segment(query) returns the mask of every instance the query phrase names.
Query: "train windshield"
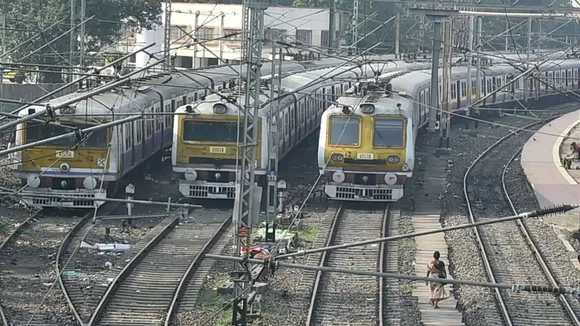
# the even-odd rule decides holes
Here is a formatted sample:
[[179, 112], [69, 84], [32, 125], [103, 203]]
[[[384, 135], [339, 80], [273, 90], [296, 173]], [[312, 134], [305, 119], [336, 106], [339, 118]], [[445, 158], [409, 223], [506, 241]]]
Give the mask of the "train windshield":
[[358, 118], [336, 117], [332, 117], [331, 120], [330, 145], [359, 145], [360, 127], [360, 121]]
[[[26, 129], [26, 142], [28, 143], [53, 137], [69, 133], [74, 131], [74, 129], [56, 125], [54, 124], [46, 124], [38, 122], [28, 122]], [[88, 138], [78, 147], [104, 147], [108, 146], [107, 129], [101, 129], [88, 134]], [[75, 135], [71, 135], [71, 136], [51, 142], [44, 145], [55, 146], [63, 146], [72, 147], [78, 145], [79, 142]], [[75, 128], [86, 128], [93, 125], [68, 123], [62, 123], [64, 125]]]
[[[220, 121], [199, 121], [185, 120], [183, 127], [183, 140], [186, 141], [213, 142], [219, 142], [234, 143], [238, 141], [238, 128], [237, 121], [228, 122]], [[240, 140], [243, 140], [243, 126], [240, 124], [239, 132]]]
[[404, 137], [404, 120], [400, 119], [376, 119], [375, 122], [373, 145], [375, 147], [403, 147]]

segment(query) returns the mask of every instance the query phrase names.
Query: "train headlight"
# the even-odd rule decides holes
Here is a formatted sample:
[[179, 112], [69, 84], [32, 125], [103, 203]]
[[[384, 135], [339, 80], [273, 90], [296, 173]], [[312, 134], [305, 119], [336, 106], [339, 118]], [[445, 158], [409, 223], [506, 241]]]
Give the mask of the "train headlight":
[[83, 181], [83, 185], [86, 189], [91, 190], [95, 189], [97, 186], [97, 181], [95, 178], [91, 177], [86, 177]]
[[362, 177], [363, 182], [367, 183], [369, 179], [368, 176], [366, 176], [366, 175]]
[[221, 103], [215, 103], [213, 107], [213, 112], [217, 114], [225, 114], [227, 111], [227, 106]]
[[396, 164], [400, 162], [400, 157], [396, 155], [392, 155], [387, 157], [387, 162], [390, 164]]
[[389, 173], [385, 175], [384, 179], [386, 184], [389, 185], [395, 185], [397, 181], [397, 177], [396, 174], [390, 173]]
[[63, 172], [69, 172], [70, 170], [70, 165], [66, 163], [62, 163], [60, 166], [60, 170]]
[[32, 175], [27, 177], [27, 185], [32, 188], [37, 188], [39, 187], [41, 182], [40, 177], [41, 176], [36, 175]]
[[344, 156], [341, 154], [332, 154], [331, 156], [331, 160], [337, 162], [342, 162], [344, 160]]
[[216, 180], [219, 180], [221, 176], [221, 174], [219, 173], [215, 173], [215, 175], [214, 175]]
[[408, 164], [403, 164], [402, 167], [402, 171], [405, 172], [409, 172], [410, 170], [410, 168]]
[[332, 177], [334, 182], [336, 183], [340, 183], [344, 182], [345, 178], [345, 176], [343, 172], [341, 171], [337, 171], [333, 173]]
[[186, 179], [188, 181], [195, 181], [197, 177], [197, 172], [195, 170], [189, 169], [184, 173], [185, 180]]

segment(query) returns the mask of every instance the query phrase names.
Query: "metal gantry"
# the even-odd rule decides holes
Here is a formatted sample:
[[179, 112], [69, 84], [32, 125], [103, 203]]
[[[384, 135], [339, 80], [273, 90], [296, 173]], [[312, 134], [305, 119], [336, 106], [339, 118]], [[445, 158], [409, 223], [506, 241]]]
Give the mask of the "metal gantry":
[[[245, 81], [245, 94], [243, 106], [244, 110], [244, 127], [241, 166], [238, 178], [239, 182], [236, 197], [236, 205], [233, 216], [236, 227], [236, 247], [235, 256], [239, 256], [242, 247], [246, 249], [244, 256], [249, 258], [252, 233], [253, 215], [259, 211], [258, 207], [254, 207], [255, 181], [255, 173], [258, 139], [259, 116], [260, 74], [264, 33], [264, 12], [271, 2], [267, 0], [245, 0], [243, 4], [243, 39], [245, 43], [242, 49], [242, 59], [246, 62]], [[235, 281], [235, 297], [233, 307], [232, 325], [245, 325], [249, 322], [248, 317], [248, 310], [252, 309], [252, 302], [250, 294], [252, 283], [250, 267], [242, 263]]]

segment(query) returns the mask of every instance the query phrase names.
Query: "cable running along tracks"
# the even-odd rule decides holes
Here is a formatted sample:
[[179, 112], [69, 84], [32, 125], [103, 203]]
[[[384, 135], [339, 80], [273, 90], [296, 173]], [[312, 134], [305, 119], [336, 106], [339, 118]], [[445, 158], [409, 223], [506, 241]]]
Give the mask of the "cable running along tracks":
[[[506, 222], [473, 228], [486, 272], [490, 281], [497, 283], [525, 283], [557, 285], [544, 260], [526, 229], [520, 222]], [[482, 153], [468, 168], [464, 176], [463, 189], [470, 220], [474, 222], [490, 218], [512, 215], [515, 211], [505, 185], [505, 174], [507, 167], [517, 154], [512, 156], [514, 147], [519, 148], [529, 137], [530, 133], [513, 131], [501, 138]], [[488, 316], [488, 324], [507, 325], [574, 325], [580, 325], [577, 317], [564, 296], [555, 297], [549, 294], [516, 293], [503, 290], [493, 289], [500, 316]], [[538, 128], [546, 121], [538, 121], [522, 128]], [[503, 192], [499, 187], [500, 181], [503, 186]], [[498, 196], [504, 199], [498, 201]]]
[[[319, 325], [383, 325], [384, 306], [387, 299], [384, 282], [374, 277], [317, 272], [310, 303], [306, 325], [310, 326]], [[326, 245], [335, 245], [364, 240], [381, 236], [394, 225], [390, 222], [391, 216], [388, 205], [382, 204], [380, 209], [366, 210], [359, 210], [348, 208], [344, 204], [339, 207], [332, 222]], [[342, 249], [323, 253], [319, 265], [330, 267], [338, 267], [373, 271], [382, 270], [386, 267], [385, 260], [393, 258], [391, 246], [374, 244], [365, 246]]]

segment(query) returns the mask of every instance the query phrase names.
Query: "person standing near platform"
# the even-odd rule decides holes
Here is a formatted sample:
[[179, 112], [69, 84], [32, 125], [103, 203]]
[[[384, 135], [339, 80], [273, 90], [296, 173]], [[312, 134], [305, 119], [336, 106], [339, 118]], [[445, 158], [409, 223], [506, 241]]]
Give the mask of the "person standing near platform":
[[[427, 277], [442, 279], [446, 279], [447, 276], [444, 262], [440, 260], [440, 253], [436, 250], [433, 255], [434, 259], [430, 262], [428, 266]], [[447, 294], [444, 288], [444, 283], [440, 282], [431, 281], [426, 284], [430, 286], [431, 294], [430, 301], [431, 305], [433, 305], [435, 309], [439, 309], [438, 303], [443, 300], [448, 298]]]
[[563, 164], [565, 169], [570, 169], [571, 167], [572, 160], [576, 160], [580, 159], [580, 149], [576, 142], [572, 142], [570, 145], [570, 149], [572, 152], [563, 159]]

